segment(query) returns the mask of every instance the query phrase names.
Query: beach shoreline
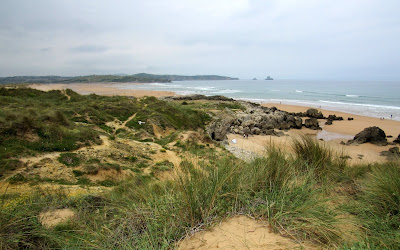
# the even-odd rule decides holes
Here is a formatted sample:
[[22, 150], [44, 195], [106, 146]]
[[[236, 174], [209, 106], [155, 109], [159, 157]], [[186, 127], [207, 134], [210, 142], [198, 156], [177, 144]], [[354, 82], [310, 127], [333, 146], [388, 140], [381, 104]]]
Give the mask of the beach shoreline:
[[[331, 115], [342, 116], [344, 120], [340, 121], [333, 121], [333, 125], [325, 125], [325, 120], [320, 120], [320, 125], [323, 129], [318, 131], [305, 128], [299, 130], [293, 129], [287, 131], [285, 137], [257, 136], [251, 136], [248, 140], [244, 140], [237, 135], [229, 134], [228, 139], [229, 143], [236, 147], [260, 153], [272, 143], [287, 148], [292, 140], [287, 137], [295, 138], [305, 134], [310, 135], [323, 140], [331, 147], [338, 151], [344, 152], [350, 156], [353, 163], [368, 162], [381, 162], [387, 159], [379, 154], [382, 151], [387, 150], [394, 145], [379, 146], [368, 143], [357, 145], [341, 145], [342, 141], [346, 142], [364, 129], [368, 127], [376, 126], [380, 128], [388, 135], [393, 136], [387, 140], [390, 144], [400, 133], [400, 121], [385, 119], [383, 120], [378, 118], [347, 113], [339, 111], [326, 110], [317, 108], [317, 110], [322, 112], [325, 117]], [[95, 83], [87, 84], [77, 83], [75, 84], [33, 84], [28, 87], [44, 91], [70, 89], [80, 94], [93, 94], [112, 96], [114, 95], [139, 97], [148, 96], [162, 97], [169, 96], [178, 96], [178, 94], [172, 91], [140, 90], [122, 89], [114, 87], [109, 83]], [[312, 107], [274, 103], [262, 103], [261, 105], [267, 107], [275, 107], [281, 110], [289, 112], [305, 112]], [[234, 137], [239, 142], [233, 145], [231, 141]], [[350, 116], [354, 120], [347, 120]], [[133, 83], [127, 83], [128, 86]], [[327, 138], [330, 136], [334, 138]]]
[[[146, 90], [142, 90], [122, 89], [114, 87], [112, 83], [81, 83], [61, 84], [56, 83], [52, 84], [32, 84], [27, 86], [31, 88], [44, 91], [57, 90], [61, 90], [70, 89], [80, 94], [84, 95], [93, 94], [109, 96], [127, 96], [138, 97], [138, 98], [146, 96], [164, 97], [167, 96], [177, 96], [176, 92], [168, 91]], [[131, 84], [139, 85], [143, 83], [118, 83], [118, 85], [133, 85]]]

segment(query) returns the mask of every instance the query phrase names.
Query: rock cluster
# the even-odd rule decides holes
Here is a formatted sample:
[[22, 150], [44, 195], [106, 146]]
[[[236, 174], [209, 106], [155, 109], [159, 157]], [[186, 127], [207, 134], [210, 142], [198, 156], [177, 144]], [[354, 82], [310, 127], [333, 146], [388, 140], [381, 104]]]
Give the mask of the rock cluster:
[[[295, 116], [287, 112], [279, 110], [275, 107], [267, 108], [253, 103], [243, 102], [241, 103], [246, 109], [245, 111], [235, 112], [228, 109], [214, 117], [213, 121], [209, 124], [207, 129], [210, 136], [213, 140], [222, 141], [226, 139], [226, 134], [230, 133], [244, 135], [242, 134], [259, 135], [272, 135], [279, 136], [284, 135], [282, 131], [277, 131], [274, 129], [282, 130], [297, 129], [301, 129], [303, 125], [303, 118]], [[306, 120], [304, 126], [313, 129], [320, 129], [317, 118], [311, 118]]]
[[400, 144], [400, 133], [397, 138], [398, 139], [396, 139], [392, 142]]
[[366, 128], [362, 131], [357, 134], [356, 135], [353, 140], [349, 140], [347, 144], [351, 144], [355, 143], [360, 144], [369, 142], [370, 143], [378, 145], [383, 145], [383, 146], [388, 144], [386, 137], [386, 135], [384, 131], [378, 127], [374, 126], [375, 127], [370, 127]]
[[327, 123], [326, 121], [325, 125], [332, 125], [333, 121], [336, 120], [343, 120], [343, 117], [339, 117], [341, 116], [337, 117], [336, 115], [329, 115], [327, 119]]
[[393, 159], [400, 158], [400, 152], [399, 147], [393, 147], [391, 148], [387, 151], [382, 151], [380, 154], [381, 156], [385, 156], [389, 159]]

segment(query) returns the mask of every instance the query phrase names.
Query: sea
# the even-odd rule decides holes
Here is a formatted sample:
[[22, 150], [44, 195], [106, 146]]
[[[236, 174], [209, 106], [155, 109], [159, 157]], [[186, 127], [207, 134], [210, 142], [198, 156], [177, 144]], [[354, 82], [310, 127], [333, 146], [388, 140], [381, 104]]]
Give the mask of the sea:
[[260, 103], [279, 103], [293, 105], [305, 106], [337, 111], [347, 112], [347, 113], [400, 121], [400, 81], [321, 81], [291, 80], [224, 80], [220, 81], [176, 81], [169, 83], [162, 83], [130, 84], [113, 85], [113, 87], [124, 89], [131, 89], [171, 91], [181, 95], [201, 94], [204, 95], [221, 95], [232, 98]]

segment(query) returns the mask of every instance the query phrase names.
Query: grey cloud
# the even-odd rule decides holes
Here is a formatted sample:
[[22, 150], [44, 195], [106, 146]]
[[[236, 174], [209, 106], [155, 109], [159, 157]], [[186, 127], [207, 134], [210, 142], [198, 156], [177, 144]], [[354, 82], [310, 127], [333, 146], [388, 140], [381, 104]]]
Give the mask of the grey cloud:
[[400, 79], [400, 21], [397, 12], [400, 7], [399, 0], [380, 1], [376, 0], [310, 0], [304, 1], [286, 0], [221, 0], [217, 1], [155, 0], [148, 1], [132, 0], [109, 1], [105, 0], [89, 1], [67, 0], [2, 0], [0, 11], [0, 76], [43, 73], [77, 75], [95, 73], [131, 73], [147, 71], [151, 73], [220, 74], [251, 78], [266, 71], [281, 78], [355, 78], [370, 79], [375, 78]]
[[105, 46], [91, 45], [82, 45], [74, 47], [73, 47], [69, 49], [70, 52], [77, 53], [99, 53], [107, 51], [109, 49]]

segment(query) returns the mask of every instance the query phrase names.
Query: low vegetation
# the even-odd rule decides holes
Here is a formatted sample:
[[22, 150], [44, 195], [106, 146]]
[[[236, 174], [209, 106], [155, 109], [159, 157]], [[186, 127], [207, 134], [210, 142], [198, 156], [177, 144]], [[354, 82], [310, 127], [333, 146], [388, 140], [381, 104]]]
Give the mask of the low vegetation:
[[[310, 242], [322, 248], [357, 249], [396, 249], [400, 244], [400, 165], [398, 161], [372, 165], [349, 166], [344, 157], [336, 154], [324, 145], [308, 137], [293, 141], [294, 154], [290, 155], [278, 148], [270, 147], [265, 154], [249, 162], [243, 162], [209, 139], [203, 130], [208, 117], [198, 105], [195, 109], [194, 104], [168, 103], [152, 98], [144, 98], [140, 100], [118, 97], [81, 96], [71, 91], [64, 93], [57, 91], [47, 93], [23, 89], [0, 89], [0, 105], [1, 157], [3, 182], [12, 185], [21, 185], [28, 183], [34, 187], [23, 193], [10, 193], [5, 190], [0, 197], [0, 249], [46, 248], [153, 249], [175, 248], [183, 238], [201, 229], [209, 228], [225, 218], [239, 214], [244, 214], [268, 222], [274, 231], [301, 243]], [[26, 156], [56, 151], [57, 157], [53, 160], [46, 158], [35, 164], [31, 170], [39, 169], [55, 171], [62, 169], [70, 174], [57, 179], [30, 176], [21, 170], [24, 164], [19, 155]], [[67, 208], [73, 211], [73, 217], [53, 227], [44, 227], [40, 214]], [[111, 126], [115, 120], [127, 122], [123, 132], [117, 134], [109, 143], [106, 157], [94, 149], [101, 141], [114, 135], [119, 128]], [[111, 172], [119, 175], [130, 172], [125, 179], [90, 179], [100, 172]], [[49, 131], [53, 125], [64, 133], [59, 137], [45, 137], [38, 131]], [[64, 149], [53, 145], [72, 134], [77, 136], [70, 139], [73, 146]], [[21, 121], [30, 114], [21, 108], [26, 102], [37, 115], [29, 117], [31, 123], [27, 125]], [[40, 186], [34, 183], [55, 183], [61, 185], [56, 189]], [[47, 142], [48, 149], [33, 147], [30, 143]], [[75, 150], [86, 146], [96, 154], [88, 155], [86, 151]], [[179, 155], [179, 164], [172, 158], [163, 157], [168, 154]], [[137, 126], [139, 120], [146, 122], [142, 126]], [[66, 184], [77, 189], [65, 189]], [[102, 192], [89, 191], [94, 187]], [[109, 127], [110, 131], [103, 129], [102, 125]], [[160, 135], [158, 128], [166, 133]], [[166, 173], [169, 178], [160, 178]], [[59, 166], [51, 170], [52, 165]], [[133, 114], [137, 115], [128, 121]]]

